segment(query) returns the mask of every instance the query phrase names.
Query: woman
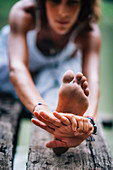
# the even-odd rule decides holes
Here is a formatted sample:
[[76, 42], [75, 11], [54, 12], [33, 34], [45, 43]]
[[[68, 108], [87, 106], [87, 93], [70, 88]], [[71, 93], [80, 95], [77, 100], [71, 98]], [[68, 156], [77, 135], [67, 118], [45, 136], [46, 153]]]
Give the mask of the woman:
[[[9, 69], [9, 76], [19, 98], [29, 111], [33, 113], [40, 120], [31, 120], [37, 125], [48, 131], [60, 140], [49, 143], [48, 147], [70, 147], [78, 145], [93, 132], [93, 128], [87, 119], [83, 117], [75, 116], [73, 122], [72, 118], [72, 114], [64, 114], [52, 113], [55, 109], [59, 112], [65, 112], [94, 117], [95, 122], [97, 117], [97, 109], [99, 97], [99, 56], [101, 40], [100, 39], [100, 33], [96, 22], [99, 18], [99, 8], [96, 0], [92, 1], [86, 0], [42, 0], [36, 2], [32, 0], [24, 0], [15, 4], [10, 13], [9, 19], [10, 29], [9, 33], [4, 35], [3, 33], [2, 41], [4, 38], [7, 42], [7, 36], [9, 34], [8, 41]], [[72, 110], [67, 107], [66, 111], [59, 106], [62, 100], [59, 91], [59, 101], [57, 106], [58, 91], [63, 77], [63, 83], [69, 83], [73, 80], [75, 73], [77, 74], [73, 84], [75, 83], [79, 90], [74, 91], [82, 91], [80, 97], [85, 101], [85, 108], [76, 111], [77, 107], [73, 106], [76, 100], [77, 102], [79, 98], [75, 95], [71, 106]], [[76, 135], [67, 127], [68, 131], [67, 136], [65, 133], [66, 141], [65, 141], [58, 129], [64, 129], [61, 131], [65, 132], [64, 125], [70, 126], [69, 119], [74, 127], [78, 126], [79, 131], [77, 135]], [[9, 92], [16, 96], [15, 92], [9, 81], [4, 82], [1, 80], [2, 91]], [[4, 65], [6, 66], [6, 78], [8, 74], [7, 61]], [[65, 72], [69, 69], [73, 71]], [[64, 102], [64, 107], [68, 104]], [[72, 136], [69, 136], [70, 132], [72, 132]], [[2, 63], [1, 70], [4, 68]], [[65, 98], [68, 98], [67, 92]], [[80, 104], [78, 108], [82, 108]], [[78, 73], [76, 72], [81, 72], [84, 74]], [[55, 130], [57, 135], [54, 134]], [[61, 95], [62, 91], [60, 87]], [[90, 89], [90, 95], [88, 95]], [[88, 83], [89, 85], [89, 91], [88, 88]], [[88, 105], [88, 100], [89, 102], [89, 108]]]

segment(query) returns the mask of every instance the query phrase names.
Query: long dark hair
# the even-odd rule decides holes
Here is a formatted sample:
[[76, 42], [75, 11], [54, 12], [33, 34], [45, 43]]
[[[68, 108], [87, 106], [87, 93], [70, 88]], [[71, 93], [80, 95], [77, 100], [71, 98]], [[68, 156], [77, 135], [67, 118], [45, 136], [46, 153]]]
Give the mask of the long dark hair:
[[[101, 16], [100, 9], [100, 0], [81, 0], [81, 7], [79, 15], [76, 23], [87, 23], [87, 24], [91, 22], [91, 21], [96, 22], [98, 22], [100, 19], [100, 14]], [[46, 0], [36, 0], [38, 4], [38, 9], [40, 9], [40, 13], [41, 25], [42, 27], [47, 25], [47, 20], [46, 13], [45, 4]]]

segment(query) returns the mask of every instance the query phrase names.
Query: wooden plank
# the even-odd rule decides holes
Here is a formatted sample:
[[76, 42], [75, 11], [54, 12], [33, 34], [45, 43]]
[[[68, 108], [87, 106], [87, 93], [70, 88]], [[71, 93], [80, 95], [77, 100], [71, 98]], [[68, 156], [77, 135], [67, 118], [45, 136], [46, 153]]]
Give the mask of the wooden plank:
[[98, 123], [98, 133], [95, 137], [95, 142], [91, 142], [90, 141], [89, 146], [93, 160], [95, 169], [111, 170], [113, 170], [113, 160], [112, 160], [110, 151], [107, 144], [103, 129], [101, 123]]
[[12, 169], [12, 160], [13, 156], [12, 153], [13, 147], [12, 143], [13, 137], [11, 131], [11, 124], [9, 123], [10, 124], [6, 123], [6, 125], [4, 122], [0, 122], [0, 169], [2, 170], [6, 169], [5, 170], [7, 169], [8, 170]]
[[22, 109], [22, 107], [20, 103], [12, 98], [13, 97], [5, 96], [0, 96], [0, 170], [8, 170], [12, 169], [13, 165], [13, 157], [15, 150], [17, 135], [19, 123], [21, 113]]
[[[86, 142], [85, 140], [79, 147], [74, 148], [70, 148], [66, 153], [61, 155], [62, 156], [57, 156], [53, 153], [52, 149], [49, 149], [45, 147], [45, 143], [51, 139], [51, 135], [41, 129], [38, 129], [40, 128], [34, 126], [32, 131], [32, 135], [29, 152], [27, 167], [27, 170], [48, 169], [52, 170], [67, 169], [72, 169], [74, 170], [76, 167], [76, 170], [80, 170], [85, 169], [85, 170], [89, 168], [89, 162], [88, 160], [91, 154]], [[90, 160], [93, 161], [91, 156]]]
[[[33, 126], [31, 137], [30, 145], [29, 150], [27, 166], [27, 170], [36, 170], [41, 169], [41, 170], [45, 169], [50, 170], [57, 170], [62, 169], [62, 170], [66, 169], [79, 170], [86, 170], [91, 169], [89, 170], [100, 169], [112, 169], [112, 165], [111, 156], [105, 141], [103, 138], [103, 131], [104, 130], [100, 129], [98, 134], [96, 137], [96, 141], [91, 143], [92, 142], [85, 141], [79, 146], [75, 148], [71, 148], [65, 153], [60, 156], [56, 156], [53, 152], [52, 149], [46, 148], [45, 145], [46, 142], [51, 140], [51, 135], [43, 130], [35, 126]], [[102, 150], [102, 154], [101, 152]]]

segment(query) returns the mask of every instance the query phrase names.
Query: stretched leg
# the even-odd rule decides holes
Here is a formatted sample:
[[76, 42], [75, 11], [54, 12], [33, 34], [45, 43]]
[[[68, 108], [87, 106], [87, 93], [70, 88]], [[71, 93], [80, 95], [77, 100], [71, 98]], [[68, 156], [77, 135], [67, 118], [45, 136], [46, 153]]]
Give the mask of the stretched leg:
[[[83, 116], [88, 107], [88, 97], [89, 93], [88, 84], [86, 77], [81, 73], [77, 73], [75, 79], [74, 77], [74, 73], [70, 70], [64, 74], [61, 86], [59, 90], [59, 94], [58, 103], [56, 110], [58, 112], [68, 113], [72, 113], [78, 115]], [[66, 152], [68, 148], [54, 148], [53, 150], [56, 154], [60, 154]]]

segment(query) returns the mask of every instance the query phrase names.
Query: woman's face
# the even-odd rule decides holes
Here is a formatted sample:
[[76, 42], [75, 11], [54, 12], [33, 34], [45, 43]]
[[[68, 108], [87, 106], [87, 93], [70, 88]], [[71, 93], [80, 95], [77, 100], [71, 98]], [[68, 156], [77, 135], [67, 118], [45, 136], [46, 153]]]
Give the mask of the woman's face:
[[47, 18], [49, 25], [56, 33], [60, 35], [64, 35], [64, 34], [68, 33], [77, 20], [79, 12], [80, 12], [81, 3], [80, 2], [82, 1], [78, 0], [46, 0], [46, 12]]

